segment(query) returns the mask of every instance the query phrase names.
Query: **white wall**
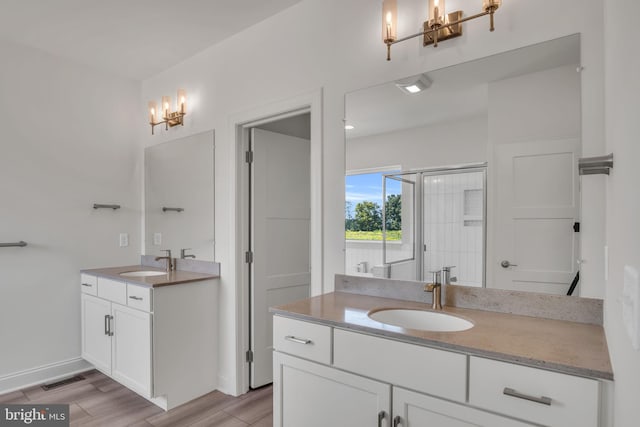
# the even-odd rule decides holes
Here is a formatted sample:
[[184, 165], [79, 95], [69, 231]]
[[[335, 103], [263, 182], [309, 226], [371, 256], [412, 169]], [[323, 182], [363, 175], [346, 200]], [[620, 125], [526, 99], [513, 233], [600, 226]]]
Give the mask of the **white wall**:
[[428, 126], [406, 129], [398, 131], [349, 139], [346, 145], [346, 170], [354, 170], [376, 168], [391, 166], [401, 166], [404, 171], [414, 169], [483, 162], [487, 161], [487, 115], [470, 117], [453, 123], [439, 123]]
[[488, 98], [488, 137], [491, 145], [499, 144], [560, 139], [580, 138], [580, 124], [581, 99], [580, 76], [573, 65], [568, 65], [489, 83]]
[[[343, 121], [345, 92], [443, 67], [531, 44], [575, 33], [582, 32], [583, 84], [583, 145], [587, 154], [601, 154], [603, 137], [602, 5], [600, 0], [565, 0], [553, 2], [553, 14], [536, 2], [505, 2], [496, 15], [496, 32], [489, 33], [486, 21], [468, 23], [462, 37], [441, 44], [437, 49], [421, 47], [418, 39], [393, 46], [392, 62], [385, 62], [385, 49], [380, 39], [381, 2], [377, 0], [307, 0], [143, 82], [141, 108], [151, 99], [175, 92], [178, 87], [185, 87], [190, 95], [190, 111], [185, 127], [151, 136], [146, 128], [141, 134], [146, 145], [214, 128], [216, 132], [216, 200], [217, 256], [223, 267], [221, 286], [221, 370], [221, 389], [227, 392], [236, 392], [236, 273], [238, 264], [233, 251], [236, 231], [230, 225], [237, 214], [232, 176], [235, 172], [233, 135], [228, 134], [228, 120], [232, 115], [323, 87], [323, 267], [326, 291], [332, 290], [333, 274], [344, 269], [344, 136]], [[419, 26], [420, 16], [426, 15], [426, 1], [407, 0], [400, 3], [400, 34], [414, 33]], [[468, 15], [480, 10], [480, 3], [450, 0], [448, 8], [464, 7]]]
[[615, 376], [615, 398], [614, 411], [615, 425], [619, 427], [636, 426], [640, 417], [640, 407], [637, 400], [640, 395], [640, 352], [633, 349], [622, 320], [621, 300], [623, 285], [623, 271], [625, 264], [640, 270], [640, 193], [637, 186], [640, 181], [640, 169], [637, 164], [640, 157], [640, 138], [638, 132], [638, 118], [640, 114], [640, 83], [637, 76], [640, 65], [640, 57], [636, 54], [640, 33], [635, 20], [640, 14], [640, 3], [634, 0], [605, 0], [606, 77], [606, 134], [607, 150], [614, 153], [614, 167], [610, 176], [606, 178], [607, 190], [607, 243], [609, 250], [609, 263], [605, 302], [605, 329]]
[[[119, 78], [9, 42], [0, 41], [0, 94], [0, 115], [2, 123], [0, 166], [0, 242], [27, 241], [29, 246], [22, 248], [0, 248], [0, 390], [21, 381], [20, 373], [40, 367], [80, 358], [80, 310], [79, 269], [138, 263], [140, 251], [141, 177], [140, 149], [136, 131], [142, 120], [138, 107], [141, 84]], [[92, 203], [117, 203], [123, 207], [118, 210], [93, 210]], [[120, 232], [129, 233], [129, 247], [120, 248], [118, 238]], [[42, 375], [56, 371], [54, 365]]]

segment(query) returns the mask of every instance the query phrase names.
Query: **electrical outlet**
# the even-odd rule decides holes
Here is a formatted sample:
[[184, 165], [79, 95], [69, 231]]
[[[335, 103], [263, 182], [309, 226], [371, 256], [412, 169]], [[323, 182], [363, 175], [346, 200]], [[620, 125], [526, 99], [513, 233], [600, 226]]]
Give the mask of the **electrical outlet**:
[[158, 232], [153, 234], [153, 245], [154, 245], [158, 246], [162, 244], [162, 234]]
[[128, 233], [120, 233], [119, 238], [119, 246], [122, 247], [127, 247], [129, 244], [129, 238]]

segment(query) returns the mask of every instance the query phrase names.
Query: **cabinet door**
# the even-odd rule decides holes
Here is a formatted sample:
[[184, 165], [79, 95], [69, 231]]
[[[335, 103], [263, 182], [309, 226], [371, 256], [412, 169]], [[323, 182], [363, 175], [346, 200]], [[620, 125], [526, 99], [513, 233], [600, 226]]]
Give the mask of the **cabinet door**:
[[[277, 352], [274, 352], [274, 427], [316, 427], [339, 426], [360, 427], [390, 427], [390, 403], [391, 385], [371, 380]], [[383, 414], [384, 418], [379, 421], [379, 414]]]
[[112, 377], [119, 382], [146, 397], [152, 397], [151, 392], [151, 314], [113, 303], [112, 308], [113, 323], [112, 352]]
[[111, 302], [85, 294], [81, 295], [81, 325], [82, 357], [107, 375], [111, 375], [111, 338], [108, 333], [109, 321], [109, 317], [111, 313]]
[[420, 427], [427, 426], [450, 427], [530, 427], [534, 425], [525, 423], [479, 410], [396, 387], [393, 388], [394, 427]]

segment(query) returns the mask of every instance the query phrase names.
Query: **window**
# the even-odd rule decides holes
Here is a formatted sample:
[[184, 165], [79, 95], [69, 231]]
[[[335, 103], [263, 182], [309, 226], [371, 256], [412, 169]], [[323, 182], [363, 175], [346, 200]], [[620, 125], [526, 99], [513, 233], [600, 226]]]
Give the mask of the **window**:
[[401, 183], [397, 181], [386, 180], [386, 188], [387, 200], [383, 203], [383, 175], [393, 173], [393, 170], [386, 169], [381, 171], [347, 174], [345, 182], [345, 236], [346, 240], [365, 241], [383, 241], [383, 216], [386, 222], [387, 240], [392, 241], [398, 241], [402, 240], [401, 221]]

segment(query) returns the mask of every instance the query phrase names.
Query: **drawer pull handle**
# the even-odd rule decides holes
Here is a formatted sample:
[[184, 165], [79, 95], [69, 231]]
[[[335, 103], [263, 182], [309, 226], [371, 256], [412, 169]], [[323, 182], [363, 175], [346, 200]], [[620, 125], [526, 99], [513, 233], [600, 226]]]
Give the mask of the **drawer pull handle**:
[[294, 336], [285, 336], [285, 340], [305, 345], [312, 344], [312, 341], [308, 339], [298, 338]]
[[386, 417], [386, 412], [384, 411], [380, 411], [378, 414], [378, 427], [382, 427], [382, 422]]
[[112, 327], [112, 321], [114, 320], [114, 316], [110, 315], [108, 317], [109, 321], [108, 323], [109, 327], [108, 329], [109, 333], [108, 334], [109, 336], [113, 336], [114, 334]]
[[509, 396], [530, 401], [550, 406], [552, 402], [551, 398], [545, 396], [539, 397], [532, 396], [520, 393], [515, 390], [511, 388], [505, 387], [502, 394]]
[[109, 334], [109, 315], [105, 315], [104, 318], [104, 334], [108, 336]]
[[80, 285], [87, 287], [92, 287], [93, 285], [85, 283], [83, 283]]
[[401, 425], [401, 417], [399, 416], [395, 416], [393, 420], [393, 427], [399, 427], [397, 426]]
[[130, 299], [136, 300], [140, 301], [144, 299], [142, 297], [134, 296], [129, 296]]

